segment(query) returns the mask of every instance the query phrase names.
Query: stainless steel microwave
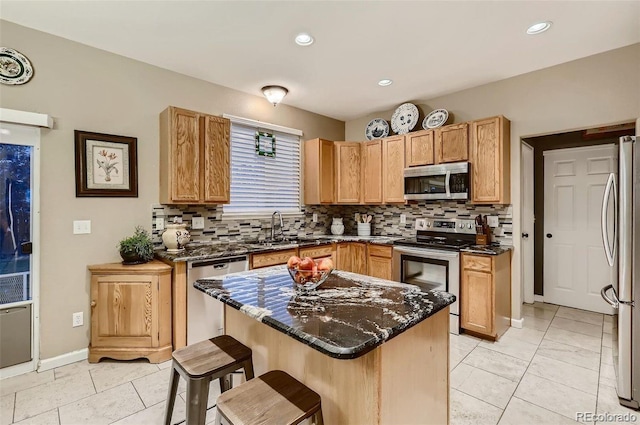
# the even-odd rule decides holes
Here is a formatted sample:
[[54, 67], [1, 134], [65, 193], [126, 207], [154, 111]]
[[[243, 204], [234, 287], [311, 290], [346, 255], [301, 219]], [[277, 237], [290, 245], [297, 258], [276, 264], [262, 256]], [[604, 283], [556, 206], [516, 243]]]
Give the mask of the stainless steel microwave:
[[453, 163], [404, 168], [404, 198], [407, 200], [465, 200], [470, 199], [470, 165], [468, 162]]

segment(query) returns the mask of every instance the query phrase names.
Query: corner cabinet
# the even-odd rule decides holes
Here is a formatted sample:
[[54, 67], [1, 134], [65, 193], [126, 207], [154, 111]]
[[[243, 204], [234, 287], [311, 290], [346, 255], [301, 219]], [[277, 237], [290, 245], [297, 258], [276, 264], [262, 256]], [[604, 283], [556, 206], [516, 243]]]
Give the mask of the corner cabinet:
[[225, 118], [209, 115], [174, 107], [169, 107], [160, 114], [160, 204], [209, 204], [228, 203], [230, 194], [230, 121]]
[[306, 205], [329, 204], [335, 203], [335, 171], [334, 145], [333, 141], [321, 139], [312, 139], [304, 142], [304, 202]]
[[435, 130], [423, 130], [412, 133], [405, 134], [405, 159], [407, 167], [431, 165], [435, 163], [434, 156], [434, 140]]
[[158, 261], [154, 261], [138, 265], [125, 265], [114, 263], [88, 266], [91, 276], [91, 336], [89, 350], [89, 362], [94, 363], [105, 357], [121, 360], [129, 360], [139, 358], [146, 358], [152, 363], [158, 363], [171, 359], [172, 350], [171, 303], [171, 267]]
[[334, 142], [335, 155], [336, 189], [336, 204], [358, 204], [362, 203], [362, 197], [361, 160], [361, 149], [362, 143], [358, 142]]
[[499, 116], [471, 122], [471, 136], [471, 140], [472, 204], [510, 204], [510, 182], [511, 178], [510, 167], [510, 121], [502, 116]]
[[435, 135], [435, 155], [436, 163], [444, 163], [464, 161], [469, 161], [469, 126], [467, 122], [463, 123], [445, 126], [437, 129]]
[[511, 288], [510, 251], [497, 255], [481, 255], [462, 253], [461, 258], [461, 291], [460, 295], [461, 311], [461, 327], [471, 333], [496, 340], [509, 328], [511, 319]]

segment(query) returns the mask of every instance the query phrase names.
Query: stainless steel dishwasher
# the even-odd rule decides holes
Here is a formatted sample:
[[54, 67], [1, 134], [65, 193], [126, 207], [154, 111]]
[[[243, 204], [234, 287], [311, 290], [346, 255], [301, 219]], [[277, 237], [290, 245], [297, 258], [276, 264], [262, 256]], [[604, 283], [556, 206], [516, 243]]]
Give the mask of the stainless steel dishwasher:
[[227, 274], [248, 270], [248, 258], [244, 255], [211, 260], [192, 261], [187, 264], [187, 345], [224, 334], [224, 307], [223, 303], [193, 287], [193, 283], [199, 279], [223, 276]]

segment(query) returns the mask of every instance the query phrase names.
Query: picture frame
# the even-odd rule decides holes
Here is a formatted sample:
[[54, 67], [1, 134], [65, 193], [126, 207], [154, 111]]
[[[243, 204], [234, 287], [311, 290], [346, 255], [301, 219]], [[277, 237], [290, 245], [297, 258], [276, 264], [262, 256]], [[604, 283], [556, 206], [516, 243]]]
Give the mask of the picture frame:
[[75, 161], [76, 197], [138, 197], [137, 154], [137, 138], [75, 130]]

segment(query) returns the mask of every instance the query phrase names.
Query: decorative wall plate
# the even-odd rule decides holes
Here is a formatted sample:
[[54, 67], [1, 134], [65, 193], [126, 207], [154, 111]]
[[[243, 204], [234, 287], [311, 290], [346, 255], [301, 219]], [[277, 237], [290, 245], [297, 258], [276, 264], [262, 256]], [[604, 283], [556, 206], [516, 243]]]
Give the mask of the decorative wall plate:
[[399, 106], [394, 113], [391, 119], [391, 126], [393, 131], [397, 134], [405, 134], [412, 130], [416, 125], [419, 119], [419, 113], [417, 107], [411, 103], [406, 103]]
[[427, 115], [423, 121], [422, 126], [425, 130], [437, 128], [445, 124], [447, 120], [449, 115], [447, 110], [443, 109], [438, 109], [431, 112]]
[[29, 81], [33, 75], [33, 69], [29, 60], [21, 53], [13, 49], [5, 47], [0, 47], [0, 82], [4, 84], [13, 85], [18, 85], [23, 84]]
[[368, 123], [365, 129], [365, 135], [368, 141], [370, 140], [387, 137], [389, 134], [389, 126], [386, 120], [379, 118], [375, 118]]

